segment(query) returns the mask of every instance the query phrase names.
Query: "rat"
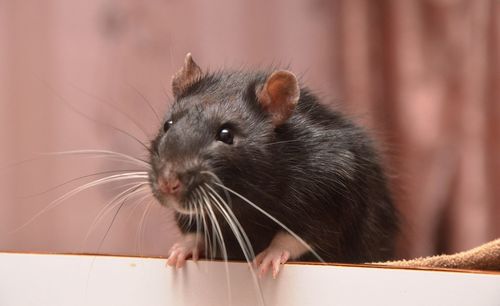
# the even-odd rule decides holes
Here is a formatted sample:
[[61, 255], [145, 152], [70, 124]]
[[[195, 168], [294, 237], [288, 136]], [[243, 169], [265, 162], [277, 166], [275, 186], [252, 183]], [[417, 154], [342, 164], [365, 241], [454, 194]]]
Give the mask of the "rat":
[[174, 100], [157, 135], [150, 145], [150, 162], [149, 181], [153, 194], [161, 205], [173, 208], [183, 238], [170, 249], [167, 265], [181, 268], [189, 257], [196, 261], [205, 251], [205, 256], [228, 260], [245, 260], [253, 262], [262, 277], [270, 268], [275, 278], [281, 265], [290, 260], [353, 263], [375, 262], [391, 259], [394, 253], [395, 237], [398, 231], [398, 216], [389, 191], [387, 179], [372, 140], [364, 130], [339, 112], [326, 106], [288, 70], [273, 69], [264, 71], [224, 70], [211, 73], [202, 71], [188, 52], [183, 67], [172, 77], [172, 89]]

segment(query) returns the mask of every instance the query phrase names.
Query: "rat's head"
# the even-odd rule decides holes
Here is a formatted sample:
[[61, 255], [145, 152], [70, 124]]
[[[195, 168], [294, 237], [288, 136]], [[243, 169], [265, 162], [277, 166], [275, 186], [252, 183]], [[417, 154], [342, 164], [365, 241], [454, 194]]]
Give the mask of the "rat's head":
[[193, 207], [198, 207], [203, 199], [214, 197], [221, 192], [218, 183], [236, 189], [244, 187], [247, 183], [258, 184], [266, 184], [267, 176], [272, 175], [273, 162], [279, 157], [272, 154], [267, 145], [275, 141], [275, 128], [285, 123], [292, 114], [299, 99], [300, 91], [296, 77], [288, 71], [275, 71], [270, 73], [256, 72], [235, 72], [203, 73], [188, 53], [184, 65], [172, 78], [172, 90], [175, 100], [171, 108], [166, 115], [162, 126], [156, 138], [151, 143], [151, 160], [150, 183], [154, 194], [161, 204], [174, 208], [178, 213], [185, 214], [196, 213]]

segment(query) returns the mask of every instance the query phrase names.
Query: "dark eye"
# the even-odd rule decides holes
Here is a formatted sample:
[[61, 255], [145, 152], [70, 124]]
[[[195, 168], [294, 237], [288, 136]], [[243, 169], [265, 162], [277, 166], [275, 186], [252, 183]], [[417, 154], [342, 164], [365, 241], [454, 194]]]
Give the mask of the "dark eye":
[[229, 127], [222, 127], [219, 131], [217, 136], [217, 140], [220, 141], [221, 141], [227, 144], [233, 144], [233, 140], [234, 136], [233, 133]]
[[167, 120], [164, 124], [163, 129], [164, 133], [165, 131], [166, 133], [173, 124], [173, 121], [172, 120]]

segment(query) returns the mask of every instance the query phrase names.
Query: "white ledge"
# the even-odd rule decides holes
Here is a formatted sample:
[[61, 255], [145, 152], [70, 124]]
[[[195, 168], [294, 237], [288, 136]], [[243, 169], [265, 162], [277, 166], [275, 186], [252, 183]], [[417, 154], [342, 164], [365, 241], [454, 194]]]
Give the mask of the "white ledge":
[[[0, 306], [104, 305], [138, 305], [230, 305], [226, 276], [226, 263], [201, 261], [195, 263], [188, 261], [187, 266], [180, 270], [165, 267], [165, 259], [150, 258], [80, 255], [0, 253]], [[441, 271], [398, 269], [363, 266], [286, 264], [275, 281], [269, 276], [259, 281], [265, 304], [275, 306], [314, 305], [500, 305], [500, 273], [473, 273]], [[254, 284], [250, 270], [246, 264], [232, 262], [227, 264], [231, 288], [231, 305], [259, 305], [259, 292]]]

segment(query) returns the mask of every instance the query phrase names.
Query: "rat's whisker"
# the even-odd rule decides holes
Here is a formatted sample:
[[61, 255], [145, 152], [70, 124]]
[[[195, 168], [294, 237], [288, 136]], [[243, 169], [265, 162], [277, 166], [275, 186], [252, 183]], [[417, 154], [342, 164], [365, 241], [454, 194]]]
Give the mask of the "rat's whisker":
[[251, 261], [255, 256], [251, 243], [243, 228], [234, 214], [230, 208], [211, 186], [207, 184], [204, 185], [210, 190], [207, 194], [213, 201], [218, 207], [232, 229], [242, 249], [247, 260]]
[[302, 140], [295, 139], [293, 140], [288, 140], [272, 142], [264, 144], [263, 145], [263, 146], [267, 146], [281, 144], [288, 143], [299, 142]]
[[250, 205], [254, 208], [273, 221], [284, 229], [312, 253], [320, 262], [324, 262], [324, 261], [314, 249], [299, 236], [296, 234], [294, 232], [281, 222], [268, 213], [257, 205], [252, 202], [245, 197], [233, 190], [221, 184], [217, 183], [214, 183], [218, 186], [228, 191], [241, 199], [245, 202]]
[[146, 179], [149, 177], [143, 172], [131, 172], [133, 173], [111, 175], [104, 178], [99, 179], [76, 188], [71, 190], [55, 200], [51, 202], [44, 208], [37, 213], [27, 221], [19, 227], [9, 233], [9, 234], [13, 234], [24, 228], [33, 222], [36, 218], [50, 210], [54, 209], [66, 200], [71, 197], [83, 191], [100, 185], [118, 181], [133, 179]]
[[84, 239], [82, 246], [82, 251], [86, 243], [89, 238], [95, 227], [108, 212], [112, 210], [116, 205], [126, 197], [131, 196], [142, 191], [147, 190], [143, 187], [148, 183], [134, 183], [133, 187], [128, 188], [117, 195], [104, 206], [98, 213], [88, 230]]
[[119, 113], [129, 120], [132, 124], [133, 124], [142, 132], [144, 136], [148, 137], [148, 134], [143, 126], [129, 114], [113, 104], [112, 102], [102, 98], [83, 89], [75, 84], [72, 84], [72, 86], [81, 92], [94, 100], [95, 100], [111, 108], [114, 112]]
[[147, 187], [144, 191], [146, 194], [137, 201], [134, 204], [129, 213], [125, 219], [126, 219], [125, 223], [129, 223], [130, 220], [134, 214], [137, 209], [137, 208], [141, 206], [143, 201], [147, 199], [148, 197], [151, 198], [152, 196]]
[[94, 118], [80, 110], [75, 106], [67, 101], [67, 99], [58, 93], [49, 83], [44, 84], [52, 91], [55, 96], [59, 98], [60, 101], [57, 101], [68, 107], [76, 113], [90, 121], [95, 123], [112, 129], [126, 136], [135, 141], [143, 147], [149, 152], [149, 147], [135, 136], [128, 132], [124, 130], [114, 126], [106, 122], [101, 121], [95, 118]]
[[208, 216], [210, 217], [212, 225], [212, 229], [215, 230], [216, 236], [216, 238], [219, 243], [220, 249], [224, 260], [227, 261], [228, 257], [227, 254], [227, 250], [221, 228], [216, 216], [216, 215], [212, 207], [209, 199], [205, 197], [202, 197], [204, 201], [205, 207], [207, 208]]
[[[116, 220], [117, 217], [119, 213], [129, 198], [133, 197], [136, 193], [136, 192], [139, 193], [143, 187], [137, 186], [136, 189], [131, 192], [128, 193], [123, 196], [118, 200], [117, 201], [119, 204], [118, 208], [114, 215], [105, 232], [99, 243], [97, 250], [97, 253], [100, 253], [102, 246], [104, 243], [110, 231], [112, 226]], [[118, 205], [113, 205], [112, 208], [116, 207]]]
[[118, 174], [98, 179], [82, 185], [74, 189], [67, 193], [71, 193], [73, 192], [77, 193], [90, 188], [100, 186], [106, 184], [115, 182], [119, 182], [129, 180], [138, 180], [141, 182], [149, 182], [145, 179], [148, 179], [147, 174], [127, 173], [123, 173], [125, 174]]
[[122, 188], [127, 188], [130, 186], [134, 186], [140, 183], [145, 185], [141, 188], [141, 191], [148, 192], [151, 196], [150, 191], [151, 190], [147, 187], [145, 186], [149, 185], [149, 182], [145, 181], [141, 181], [139, 182], [135, 181], [135, 182], [121, 184], [118, 186], [111, 187], [110, 190], [115, 191], [121, 192], [120, 190], [124, 189]]
[[[214, 173], [210, 171], [202, 171], [199, 173], [204, 174], [211, 176], [213, 180], [214, 180], [217, 182], [222, 184], [222, 182], [215, 173]], [[230, 207], [231, 207], [231, 198], [227, 190], [222, 189], [225, 194], [227, 200], [226, 204]], [[212, 240], [215, 241], [215, 238], [213, 237], [214, 231], [212, 231]], [[212, 249], [216, 249], [213, 247], [212, 245]], [[213, 259], [213, 254], [212, 257]]]
[[[198, 202], [202, 212], [202, 220], [204, 229], [205, 247], [205, 257], [208, 258], [215, 259], [216, 247], [215, 231], [213, 222], [211, 221], [211, 217], [208, 213], [208, 209], [207, 209], [205, 204], [207, 200], [203, 196], [198, 189], [194, 191], [198, 198]], [[212, 236], [209, 235], [209, 230], [208, 226], [207, 217], [212, 227]], [[208, 254], [209, 249], [210, 251], [210, 258]]]
[[110, 223], [107, 228], [105, 233], [100, 242], [98, 246], [97, 253], [99, 253], [106, 238], [109, 233], [111, 228], [115, 221], [120, 211], [125, 204], [129, 198], [127, 195], [121, 202]]
[[154, 115], [159, 123], [163, 122], [155, 109], [149, 101], [142, 92], [139, 91], [136, 87], [129, 84], [135, 91], [146, 104]]
[[211, 191], [207, 193], [212, 199], [216, 207], [226, 220], [230, 227], [241, 248], [248, 265], [250, 269], [252, 275], [252, 279], [254, 283], [254, 287], [258, 293], [259, 299], [261, 305], [265, 305], [262, 289], [258, 280], [257, 275], [254, 270], [252, 266], [252, 261], [255, 257], [253, 249], [251, 244], [243, 228], [236, 217], [231, 210], [220, 196], [207, 184], [206, 185]]
[[193, 223], [193, 216], [195, 213], [194, 204], [191, 200], [187, 202], [188, 210], [188, 227], [192, 227], [191, 226]]
[[[97, 251], [97, 253], [99, 253], [104, 242], [111, 228], [115, 221], [118, 214], [128, 198], [129, 197], [125, 197], [121, 203], [118, 209], [112, 219], [104, 235], [99, 243]], [[90, 274], [94, 265], [97, 256], [94, 256], [91, 263], [87, 276], [85, 292], [89, 291], [88, 290], [90, 278]], [[152, 203], [151, 201], [150, 204]]]
[[144, 195], [137, 200], [136, 200], [131, 209], [129, 213], [125, 219], [126, 220], [125, 223], [128, 223], [136, 210], [137, 210], [138, 207], [142, 206], [143, 202], [147, 199], [150, 198], [151, 201], [154, 202], [151, 197], [152, 197], [149, 188], [144, 188], [144, 187], [139, 190], [137, 190], [137, 195], [139, 195], [142, 193], [144, 193]]
[[145, 221], [152, 207], [152, 202], [151, 202], [147, 204], [145, 209], [140, 220], [138, 231], [136, 235], [136, 251], [138, 251], [140, 255], [142, 252], [142, 241], [145, 231]]
[[[223, 183], [215, 173], [211, 171], [206, 171], [206, 170], [204, 171], [200, 171], [201, 174], [205, 174], [211, 176], [213, 180], [215, 180], [216, 183], [223, 184]], [[232, 206], [231, 199], [231, 197], [228, 191], [224, 189], [222, 189], [225, 195], [227, 201], [225, 203], [230, 207]]]
[[12, 168], [14, 168], [30, 162], [39, 161], [43, 160], [47, 158], [58, 157], [62, 155], [88, 155], [87, 158], [104, 158], [102, 157], [111, 158], [114, 156], [117, 158], [124, 158], [122, 159], [115, 159], [122, 162], [127, 161], [140, 166], [150, 169], [151, 165], [148, 161], [133, 157], [129, 155], [122, 153], [112, 151], [104, 150], [88, 150], [75, 150], [55, 152], [41, 152], [35, 153], [41, 156], [26, 159], [14, 162], [6, 165], [0, 168], [0, 172], [6, 171]]
[[229, 305], [232, 305], [231, 285], [230, 278], [228, 259], [227, 250], [225, 244], [223, 235], [218, 222], [216, 218], [217, 218], [210, 204], [211, 204], [209, 197], [207, 195], [206, 191], [201, 186], [200, 190], [203, 194], [204, 195], [205, 203], [206, 204], [210, 214], [211, 214], [217, 227], [217, 231], [220, 235], [221, 249], [225, 265], [226, 281], [227, 281], [228, 295]]
[[199, 202], [197, 200], [193, 201], [194, 207], [195, 213], [194, 211], [195, 216], [196, 234], [197, 232], [195, 243], [198, 247], [200, 245], [199, 243], [199, 239], [201, 232], [201, 215], [202, 211], [200, 211], [199, 206], [198, 208]]
[[91, 177], [113, 173], [125, 173], [136, 172], [140, 172], [140, 170], [134, 169], [130, 169], [126, 170], [115, 170], [103, 171], [77, 177], [69, 180], [65, 182], [54, 186], [37, 193], [32, 194], [20, 197], [23, 198], [28, 198], [40, 196], [55, 190], [61, 187], [80, 180]]
[[209, 258], [208, 253], [209, 248], [211, 252], [210, 257], [212, 259], [214, 258], [213, 254], [213, 250], [211, 247], [211, 241], [210, 236], [208, 233], [208, 228], [206, 218], [206, 212], [200, 198], [198, 196], [198, 204], [200, 208], [201, 214], [201, 221], [203, 225], [203, 231], [205, 251], [205, 258]]
[[146, 167], [148, 170], [151, 166], [148, 161], [131, 156], [127, 154], [109, 150], [93, 149], [83, 149], [81, 150], [72, 150], [55, 152], [43, 153], [38, 153], [41, 155], [45, 155], [49, 156], [53, 155], [57, 156], [64, 155], [95, 155], [100, 154], [104, 156], [114, 156], [123, 158], [125, 160], [129, 160]]

